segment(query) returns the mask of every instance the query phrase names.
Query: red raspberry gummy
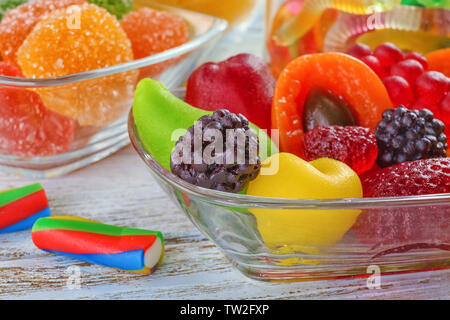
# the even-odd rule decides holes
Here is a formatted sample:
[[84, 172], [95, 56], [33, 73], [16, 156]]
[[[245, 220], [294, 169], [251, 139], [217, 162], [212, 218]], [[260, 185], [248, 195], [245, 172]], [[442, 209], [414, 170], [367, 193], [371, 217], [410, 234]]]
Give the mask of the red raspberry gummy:
[[429, 71], [422, 74], [416, 81], [416, 94], [417, 100], [427, 103], [431, 106], [436, 106], [444, 97], [449, 91], [450, 87], [450, 78], [448, 78], [443, 74], [439, 72], [435, 71]]
[[[439, 205], [437, 204], [432, 206], [428, 205], [413, 207], [387, 208], [365, 210], [359, 217], [353, 228], [360, 240], [365, 243], [375, 244], [379, 246], [388, 245], [386, 246], [425, 243], [444, 243], [450, 241], [450, 204]], [[450, 158], [435, 158], [406, 162], [379, 170], [370, 171], [361, 176], [365, 197], [386, 197], [420, 195], [450, 192]]]
[[346, 53], [356, 58], [361, 59], [367, 56], [372, 54], [372, 52], [369, 46], [365, 44], [359, 43], [357, 43], [351, 47]]
[[415, 52], [410, 52], [403, 58], [406, 60], [410, 59], [418, 61], [422, 66], [424, 70], [427, 70], [428, 68], [428, 62], [426, 58], [422, 54]]
[[373, 55], [369, 55], [362, 58], [361, 57], [361, 61], [368, 65], [382, 80], [387, 74], [384, 67], [382, 65], [377, 57]]
[[415, 60], [411, 59], [407, 59], [399, 62], [393, 65], [390, 70], [390, 74], [394, 76], [399, 76], [405, 79], [409, 84], [413, 88], [414, 88], [416, 80], [419, 76], [421, 76], [424, 71], [424, 69], [421, 63]]
[[370, 169], [374, 166], [378, 153], [378, 149], [375, 135], [371, 133], [370, 129], [356, 126], [318, 126], [305, 133], [303, 140], [306, 160], [311, 161], [323, 157], [331, 158], [345, 163], [351, 167], [358, 175]]
[[413, 102], [414, 98], [414, 94], [412, 89], [408, 82], [403, 78], [399, 76], [387, 76], [382, 81], [386, 88], [393, 105], [403, 105], [407, 107]]
[[403, 53], [398, 47], [391, 43], [384, 43], [380, 45], [375, 49], [373, 54], [378, 58], [383, 66], [388, 67], [389, 67], [395, 63], [400, 61], [403, 60]]
[[205, 63], [193, 72], [188, 80], [186, 95], [186, 102], [192, 105], [203, 109], [212, 111], [224, 108], [236, 114], [241, 113], [249, 120], [263, 129], [271, 129], [271, 108], [275, 85], [275, 80], [267, 66], [259, 57], [249, 54], [239, 54], [219, 63]]

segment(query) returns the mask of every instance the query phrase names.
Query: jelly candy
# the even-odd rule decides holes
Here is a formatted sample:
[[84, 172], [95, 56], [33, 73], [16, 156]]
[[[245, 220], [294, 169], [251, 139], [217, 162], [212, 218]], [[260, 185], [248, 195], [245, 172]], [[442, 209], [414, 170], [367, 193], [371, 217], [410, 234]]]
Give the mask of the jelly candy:
[[[212, 112], [193, 107], [176, 97], [158, 81], [146, 78], [140, 81], [136, 88], [135, 97], [132, 110], [136, 127], [137, 135], [142, 143], [142, 147], [149, 152], [165, 169], [170, 170], [170, 157], [176, 142], [196, 120], [203, 116], [212, 114]], [[262, 161], [268, 156], [279, 151], [265, 132], [260, 130], [256, 125], [249, 123], [249, 126], [258, 133], [260, 144], [260, 156]]]
[[446, 48], [448, 49], [444, 49], [433, 51], [426, 55], [426, 59], [428, 63], [428, 70], [434, 71], [438, 71], [442, 73], [448, 77], [450, 77], [450, 48]]
[[16, 65], [12, 63], [1, 61], [0, 62], [0, 75], [8, 76], [13, 77], [23, 77], [23, 75], [19, 67]]
[[37, 93], [25, 89], [8, 87], [0, 87], [0, 153], [26, 157], [41, 156], [50, 156], [68, 151], [71, 147], [74, 138], [75, 122], [72, 120], [46, 109]]
[[[437, 205], [433, 207], [428, 206], [405, 208], [391, 208], [371, 209], [361, 215], [353, 228], [361, 241], [381, 245], [388, 245], [418, 242], [427, 242], [434, 241], [444, 243], [450, 241], [450, 206]], [[361, 176], [365, 197], [387, 197], [420, 195], [450, 192], [450, 158], [435, 158], [406, 162], [379, 170], [370, 171]]]
[[[282, 152], [290, 152], [304, 158], [302, 139], [304, 132], [316, 125], [351, 125], [362, 126], [374, 130], [384, 110], [393, 107], [385, 87], [379, 78], [367, 65], [348, 55], [340, 53], [320, 53], [316, 54], [301, 56], [292, 61], [281, 74], [277, 82], [272, 109], [272, 127], [280, 129], [280, 148]], [[323, 108], [320, 103], [308, 103], [311, 99], [308, 95], [316, 93], [318, 87], [322, 91], [329, 92], [339, 103], [330, 103], [328, 98]], [[314, 108], [315, 104], [325, 110], [320, 116], [308, 116], [315, 113], [309, 110]], [[331, 110], [338, 115], [332, 118], [326, 119]], [[309, 118], [317, 118], [313, 122]]]
[[88, 0], [89, 2], [97, 5], [105, 9], [110, 13], [114, 15], [120, 20], [126, 14], [132, 11], [134, 6], [133, 5], [133, 0]]
[[29, 0], [4, 0], [0, 1], [0, 21], [1, 21], [3, 17], [8, 11], [9, 10], [14, 8], [28, 1]]
[[225, 108], [236, 114], [241, 113], [251, 121], [263, 129], [271, 129], [271, 121], [270, 117], [275, 81], [271, 73], [265, 63], [259, 58], [250, 54], [239, 54], [219, 63], [210, 62], [202, 65], [192, 73], [188, 80], [186, 94], [186, 102], [197, 107], [207, 110], [216, 110], [221, 108]]
[[274, 38], [278, 44], [288, 45], [294, 42], [308, 31], [320, 17], [325, 9], [330, 8], [334, 8], [346, 12], [357, 14], [372, 14], [376, 12], [385, 11], [389, 10], [397, 6], [401, 3], [401, 0], [341, 0], [337, 1], [333, 0], [324, 0], [320, 1], [314, 0], [305, 0], [301, 11], [296, 15], [281, 26], [274, 34]]
[[370, 169], [374, 166], [378, 152], [376, 137], [368, 128], [353, 126], [319, 126], [305, 133], [303, 140], [306, 160], [311, 161], [323, 157], [334, 159], [345, 163], [353, 169], [358, 175]]
[[[142, 8], [134, 12], [128, 14], [121, 20], [121, 25], [129, 38], [131, 42], [135, 59], [141, 59], [183, 44], [189, 40], [189, 36], [187, 26], [185, 22], [182, 18], [170, 13], [153, 10], [149, 8]], [[177, 61], [176, 58], [171, 60], [144, 68], [141, 72], [141, 78], [146, 77], [154, 77], [160, 73], [166, 68]]]
[[16, 55], [18, 50], [28, 35], [33, 29], [37, 23], [41, 20], [43, 16], [53, 11], [61, 8], [65, 8], [71, 5], [85, 3], [86, 0], [34, 0], [23, 4], [9, 11], [0, 22], [0, 50], [3, 60], [14, 62], [16, 61]]
[[[347, 198], [362, 198], [363, 191], [359, 177], [349, 166], [337, 160], [322, 158], [309, 162], [289, 153], [280, 153], [269, 158], [261, 164], [262, 168], [274, 164], [270, 162], [278, 162], [278, 173], [271, 175], [260, 175], [249, 184], [247, 194], [254, 196], [297, 199], [324, 199]], [[256, 216], [258, 229], [265, 243], [269, 248], [274, 249], [280, 246], [288, 246], [297, 251], [310, 252], [315, 248], [330, 245], [339, 241], [355, 222], [361, 210], [320, 210], [248, 209]]]
[[[85, 4], [81, 6], [74, 6], [54, 12], [40, 21], [24, 42], [18, 53], [18, 62], [26, 77], [37, 79], [62, 76], [101, 68], [134, 60], [130, 42], [117, 20], [105, 10], [91, 4]], [[35, 89], [40, 95], [46, 106], [52, 110], [68, 117], [76, 119], [81, 125], [103, 126], [121, 117], [131, 104], [134, 87], [137, 79], [137, 71], [129, 71], [118, 74], [56, 87], [44, 87]], [[66, 22], [76, 13], [80, 18], [80, 27], [75, 27]]]

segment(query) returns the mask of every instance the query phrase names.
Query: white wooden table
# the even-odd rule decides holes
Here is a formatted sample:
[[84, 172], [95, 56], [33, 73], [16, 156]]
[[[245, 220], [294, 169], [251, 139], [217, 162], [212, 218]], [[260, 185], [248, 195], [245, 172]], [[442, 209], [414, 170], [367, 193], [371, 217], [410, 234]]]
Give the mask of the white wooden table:
[[[77, 215], [110, 224], [161, 230], [165, 237], [165, 257], [161, 266], [152, 276], [135, 275], [42, 252], [33, 245], [29, 231], [0, 235], [0, 299], [226, 299], [420, 299], [450, 299], [450, 269], [446, 270], [381, 277], [381, 289], [367, 289], [365, 278], [345, 280], [274, 284], [249, 280], [236, 271], [215, 245], [201, 234], [158, 186], [131, 147], [127, 147], [109, 158], [66, 176], [49, 180], [35, 181], [0, 173], [0, 189], [12, 188], [40, 181], [47, 192], [53, 215]], [[80, 275], [79, 282], [71, 281], [78, 270]]]

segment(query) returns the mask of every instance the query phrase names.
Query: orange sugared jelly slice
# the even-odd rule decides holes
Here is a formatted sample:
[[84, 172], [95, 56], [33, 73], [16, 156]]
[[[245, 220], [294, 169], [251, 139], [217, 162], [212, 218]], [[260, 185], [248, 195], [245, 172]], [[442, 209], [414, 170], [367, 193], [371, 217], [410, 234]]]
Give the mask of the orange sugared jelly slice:
[[431, 52], [426, 55], [426, 58], [428, 62], [428, 70], [433, 71], [437, 71], [442, 73], [448, 77], [450, 77], [450, 48], [445, 48], [447, 49], [442, 49], [434, 51]]
[[[130, 41], [116, 18], [104, 9], [92, 4], [85, 4], [80, 6], [76, 5], [53, 12], [40, 21], [26, 39], [18, 52], [18, 63], [26, 77], [38, 79], [63, 76], [106, 67], [130, 61], [134, 59]], [[100, 126], [108, 124], [122, 116], [131, 106], [135, 84], [139, 73], [135, 70], [75, 83], [53, 87], [43, 87], [35, 89], [40, 95], [46, 106], [50, 109], [78, 121], [80, 125]]]
[[343, 53], [319, 53], [299, 57], [292, 61], [281, 73], [276, 86], [272, 109], [272, 128], [280, 130], [280, 151], [293, 153], [303, 158], [302, 140], [304, 132], [303, 123], [303, 111], [306, 97], [312, 88], [319, 88], [325, 91], [329, 91], [348, 105], [356, 120], [356, 125], [367, 127], [374, 130], [381, 117], [384, 110], [393, 107], [386, 89], [380, 79], [370, 68], [360, 61]]
[[36, 25], [45, 15], [50, 13], [55, 10], [65, 8], [72, 5], [85, 3], [87, 0], [34, 0], [23, 4], [7, 12], [0, 24], [0, 52], [4, 61], [15, 62], [17, 52], [23, 42]]

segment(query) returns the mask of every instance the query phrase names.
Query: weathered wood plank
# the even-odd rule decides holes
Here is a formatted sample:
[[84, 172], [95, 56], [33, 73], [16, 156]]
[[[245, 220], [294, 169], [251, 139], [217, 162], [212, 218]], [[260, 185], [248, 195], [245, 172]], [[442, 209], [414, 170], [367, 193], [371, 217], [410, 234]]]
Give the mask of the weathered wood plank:
[[[152, 276], [141, 276], [80, 262], [40, 251], [32, 243], [29, 231], [0, 235], [0, 299], [325, 299], [365, 299], [369, 298], [384, 299], [406, 299], [410, 298], [443, 299], [450, 297], [450, 270], [408, 274], [382, 277], [382, 290], [368, 290], [365, 278], [358, 279], [294, 283], [266, 283], [249, 280], [233, 269], [231, 264], [214, 245], [199, 232], [176, 206], [168, 199], [129, 146], [108, 159], [61, 178], [40, 181], [48, 193], [53, 215], [77, 215], [111, 224], [160, 230], [164, 233], [166, 245], [165, 258], [159, 269]], [[27, 179], [0, 173], [0, 189], [12, 188], [34, 182]], [[67, 271], [69, 267], [79, 267], [81, 277], [79, 289], [71, 289], [66, 286], [70, 275]]]

